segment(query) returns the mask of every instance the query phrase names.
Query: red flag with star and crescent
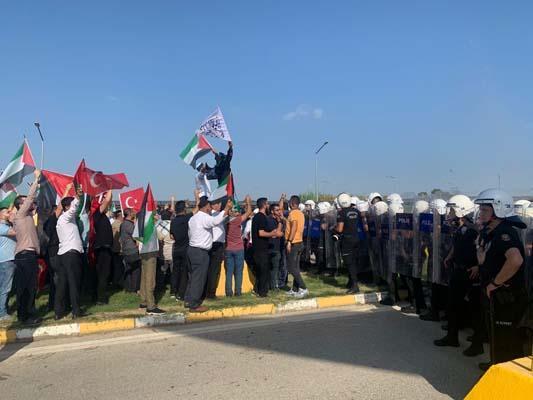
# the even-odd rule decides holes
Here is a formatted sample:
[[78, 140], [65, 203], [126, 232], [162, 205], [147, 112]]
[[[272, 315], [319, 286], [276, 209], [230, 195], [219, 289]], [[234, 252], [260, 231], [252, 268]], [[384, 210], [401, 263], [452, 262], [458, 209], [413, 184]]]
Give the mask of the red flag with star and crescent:
[[141, 186], [141, 188], [134, 189], [130, 191], [124, 192], [119, 195], [119, 200], [121, 205], [121, 209], [124, 210], [129, 208], [133, 210], [137, 213], [141, 210], [143, 200], [144, 196], [144, 190]]
[[82, 186], [83, 192], [91, 196], [96, 196], [109, 190], [121, 189], [130, 185], [125, 174], [121, 173], [108, 175], [104, 174], [100, 171], [95, 171], [87, 167], [83, 158], [74, 176], [74, 182]]

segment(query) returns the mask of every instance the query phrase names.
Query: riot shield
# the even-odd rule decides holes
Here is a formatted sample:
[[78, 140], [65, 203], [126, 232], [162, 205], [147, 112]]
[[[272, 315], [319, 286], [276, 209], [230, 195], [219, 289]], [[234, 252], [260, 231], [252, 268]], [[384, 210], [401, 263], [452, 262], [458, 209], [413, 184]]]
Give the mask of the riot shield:
[[318, 261], [323, 269], [328, 270], [337, 270], [332, 230], [336, 222], [336, 218], [330, 211], [328, 213], [321, 215], [320, 224], [320, 238], [318, 254], [319, 253]]
[[446, 216], [435, 213], [433, 215], [433, 261], [432, 282], [443, 285], [447, 285], [449, 280], [449, 276], [451, 272], [450, 268], [446, 268], [444, 261], [450, 252], [453, 245], [453, 229], [446, 219]]
[[381, 259], [382, 263], [381, 274], [382, 279], [383, 279], [390, 284], [392, 280], [391, 276], [391, 272], [392, 254], [390, 250], [390, 246], [391, 218], [388, 213], [379, 217], [379, 227], [378, 238], [380, 247]]
[[373, 276], [375, 284], [379, 282], [379, 279], [383, 277], [382, 273], [383, 265], [381, 249], [379, 236], [378, 235], [380, 231], [380, 217], [372, 213], [368, 213], [366, 219], [367, 217], [368, 233], [368, 250], [370, 266]]
[[394, 274], [398, 273], [397, 268], [396, 259], [397, 261], [397, 239], [398, 233], [396, 229], [396, 222], [395, 213], [389, 210], [388, 223], [388, 244], [387, 248], [388, 252], [387, 256], [388, 260], [389, 273]]
[[413, 214], [409, 213], [396, 213], [394, 225], [395, 230], [393, 235], [394, 243], [394, 249], [396, 260], [396, 272], [403, 276], [412, 277], [413, 275]]
[[526, 229], [517, 229], [524, 246], [525, 254], [525, 274], [526, 284], [530, 300], [533, 299], [533, 216], [528, 215], [527, 211], [525, 212], [519, 213], [519, 217], [526, 226]]
[[415, 250], [416, 254], [416, 268], [418, 277], [427, 282], [432, 282], [433, 272], [433, 222], [434, 216], [430, 213], [422, 213], [417, 216], [416, 228], [418, 233]]

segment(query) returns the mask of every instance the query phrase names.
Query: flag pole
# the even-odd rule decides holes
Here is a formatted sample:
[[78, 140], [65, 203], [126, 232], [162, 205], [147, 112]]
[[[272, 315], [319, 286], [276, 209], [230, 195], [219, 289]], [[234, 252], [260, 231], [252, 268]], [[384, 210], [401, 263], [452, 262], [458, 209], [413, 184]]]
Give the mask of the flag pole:
[[39, 122], [35, 122], [34, 125], [37, 129], [41, 139], [41, 160], [40, 167], [41, 171], [43, 169], [44, 159], [44, 139], [40, 128], [40, 124]]

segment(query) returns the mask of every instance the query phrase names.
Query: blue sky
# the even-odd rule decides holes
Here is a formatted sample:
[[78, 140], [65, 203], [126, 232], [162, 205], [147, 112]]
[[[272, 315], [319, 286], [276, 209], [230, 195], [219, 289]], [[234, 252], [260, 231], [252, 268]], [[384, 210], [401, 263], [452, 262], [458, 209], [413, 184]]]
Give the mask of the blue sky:
[[[40, 144], [32, 122], [39, 120], [47, 141], [45, 168], [71, 174], [83, 156], [89, 167], [111, 173], [126, 172], [134, 188], [151, 182], [157, 197], [188, 197], [193, 188], [193, 171], [177, 157], [203, 119], [220, 104], [235, 144], [234, 172], [238, 194], [278, 196], [281, 192], [296, 193], [314, 188], [314, 150], [326, 139], [330, 143], [319, 156], [319, 179], [323, 192], [424, 191], [455, 186], [470, 194], [498, 184], [498, 173], [506, 191], [533, 195], [532, 163], [533, 141], [533, 5], [526, 1], [507, 5], [494, 1], [465, 2], [409, 1], [306, 1], [98, 2], [5, 2], [0, 15], [0, 83], [0, 164], [7, 164], [26, 132], [36, 158], [40, 157]], [[226, 144], [212, 141], [218, 149]]]

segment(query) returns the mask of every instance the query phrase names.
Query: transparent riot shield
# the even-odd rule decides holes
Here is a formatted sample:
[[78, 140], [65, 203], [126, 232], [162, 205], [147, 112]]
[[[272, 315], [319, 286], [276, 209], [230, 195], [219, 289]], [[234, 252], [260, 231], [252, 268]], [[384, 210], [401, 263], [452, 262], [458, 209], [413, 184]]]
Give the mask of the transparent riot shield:
[[327, 213], [320, 216], [320, 238], [318, 254], [319, 254], [318, 261], [323, 269], [328, 270], [337, 270], [335, 255], [334, 246], [332, 231], [335, 225], [336, 219], [331, 213]]
[[395, 213], [389, 209], [389, 216], [388, 220], [389, 224], [388, 247], [388, 252], [389, 272], [392, 274], [398, 274], [398, 269], [397, 263], [398, 247], [397, 243], [398, 241], [398, 233], [396, 227], [396, 213]]
[[384, 280], [390, 284], [392, 280], [391, 275], [392, 252], [390, 250], [390, 242], [391, 222], [392, 218], [387, 213], [379, 217], [380, 221], [379, 228], [380, 226], [380, 231], [378, 233], [382, 263], [382, 268], [381, 275]]
[[427, 282], [432, 282], [433, 272], [433, 222], [434, 216], [430, 213], [422, 213], [417, 216], [417, 222], [416, 224], [418, 233], [417, 238], [416, 248], [415, 248], [417, 263], [416, 265], [418, 277]]
[[[528, 215], [527, 210], [527, 209], [522, 212], [518, 214], [523, 223], [527, 226], [525, 229], [517, 229], [524, 246], [525, 256], [525, 264], [526, 268], [525, 273], [526, 284], [530, 299], [533, 299], [533, 216]], [[531, 210], [533, 211], [533, 207]]]
[[394, 229], [395, 227], [394, 236], [394, 249], [396, 260], [396, 272], [403, 276], [410, 277], [414, 276], [413, 275], [413, 214], [409, 213], [397, 213], [395, 216]]
[[446, 267], [444, 261], [450, 252], [453, 245], [453, 228], [447, 221], [445, 215], [441, 215], [437, 213], [433, 213], [433, 261], [432, 282], [443, 285], [447, 285], [449, 281], [450, 269]]
[[383, 266], [381, 249], [379, 237], [378, 235], [380, 231], [380, 217], [372, 213], [368, 213], [366, 218], [367, 222], [368, 230], [368, 250], [370, 266], [373, 276], [374, 282], [377, 284], [382, 277], [382, 272]]
[[304, 251], [302, 255], [303, 261], [306, 265], [310, 265], [311, 255], [311, 234], [312, 214], [312, 210], [307, 210], [303, 212], [305, 216], [304, 239]]

